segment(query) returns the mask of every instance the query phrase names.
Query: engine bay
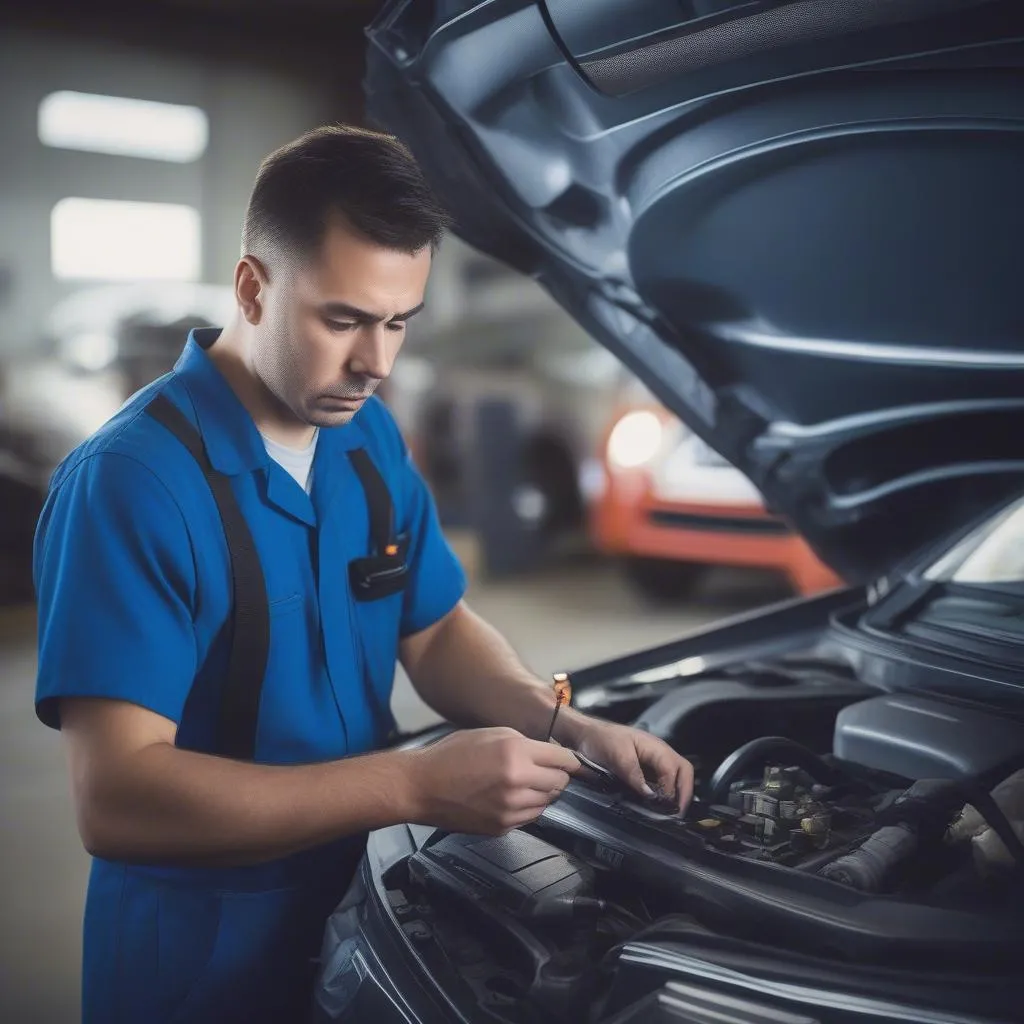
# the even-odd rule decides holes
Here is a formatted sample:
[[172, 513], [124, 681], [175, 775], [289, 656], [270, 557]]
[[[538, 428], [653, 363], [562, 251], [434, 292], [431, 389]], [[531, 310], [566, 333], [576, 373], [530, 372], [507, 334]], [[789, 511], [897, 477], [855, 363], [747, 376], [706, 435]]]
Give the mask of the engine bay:
[[[395, 915], [421, 936], [417, 947], [437, 975], [445, 977], [497, 1021], [602, 1020], [627, 1002], [629, 967], [621, 952], [636, 943], [725, 942], [841, 965], [848, 972], [953, 964], [957, 970], [1014, 971], [1024, 948], [1024, 850], [1008, 809], [1024, 802], [1024, 722], [979, 719], [980, 711], [915, 696], [898, 698], [925, 733], [933, 723], [945, 732], [930, 761], [927, 736], [884, 728], [887, 696], [866, 688], [839, 665], [828, 671], [804, 659], [782, 659], [656, 693], [634, 720], [691, 759], [696, 767], [696, 795], [684, 814], [657, 800], [645, 800], [607, 777], [582, 773], [532, 827], [494, 838], [430, 831], [416, 852], [390, 869], [384, 883]], [[911, 778], [893, 770], [905, 763], [928, 772]], [[857, 750], [859, 762], [837, 756], [835, 750]], [[591, 699], [588, 712], [601, 714], [600, 700]], [[960, 748], [950, 751], [949, 736], [960, 736]]]

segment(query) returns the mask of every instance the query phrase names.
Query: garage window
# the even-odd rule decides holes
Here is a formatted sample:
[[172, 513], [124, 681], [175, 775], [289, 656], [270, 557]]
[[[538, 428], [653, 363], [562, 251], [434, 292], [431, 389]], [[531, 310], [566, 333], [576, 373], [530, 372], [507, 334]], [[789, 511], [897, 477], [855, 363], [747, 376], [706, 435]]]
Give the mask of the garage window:
[[69, 91], [61, 91], [47, 95], [38, 108], [38, 135], [43, 144], [53, 147], [184, 163], [196, 160], [205, 152], [208, 141], [208, 120], [204, 110], [191, 106]]
[[65, 198], [56, 204], [51, 213], [51, 263], [54, 276], [61, 279], [126, 280], [194, 280], [199, 277], [201, 264], [201, 234], [199, 213], [191, 207], [173, 204], [102, 200], [86, 198]]

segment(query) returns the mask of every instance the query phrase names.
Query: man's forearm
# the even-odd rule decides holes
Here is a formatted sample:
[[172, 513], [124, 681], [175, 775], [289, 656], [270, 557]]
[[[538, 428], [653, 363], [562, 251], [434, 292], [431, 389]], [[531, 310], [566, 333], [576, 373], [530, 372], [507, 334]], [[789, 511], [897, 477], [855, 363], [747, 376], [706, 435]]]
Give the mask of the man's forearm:
[[416, 770], [406, 763], [413, 754], [395, 751], [326, 763], [290, 766], [255, 765], [182, 750], [167, 743], [156, 743], [134, 752], [116, 772], [91, 781], [87, 799], [80, 802], [80, 828], [87, 847], [96, 856], [129, 861], [218, 865], [260, 863], [353, 834], [410, 819], [415, 811], [409, 783]]
[[[526, 668], [503, 636], [493, 627], [465, 605], [461, 605], [441, 626], [422, 648], [403, 652], [403, 661], [417, 692], [432, 708], [449, 721], [462, 726], [509, 726], [532, 738], [545, 740], [555, 705], [554, 690]], [[577, 728], [585, 718], [576, 712], [564, 708], [559, 713], [554, 737], [567, 745], [574, 745]]]

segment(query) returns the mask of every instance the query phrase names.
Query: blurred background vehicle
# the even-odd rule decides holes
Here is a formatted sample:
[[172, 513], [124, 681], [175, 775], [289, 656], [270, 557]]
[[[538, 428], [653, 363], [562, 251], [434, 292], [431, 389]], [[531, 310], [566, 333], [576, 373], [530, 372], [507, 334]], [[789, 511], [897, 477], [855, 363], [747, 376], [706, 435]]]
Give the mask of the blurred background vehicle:
[[133, 283], [81, 289], [54, 306], [35, 345], [25, 354], [10, 361], [5, 375], [2, 418], [12, 440], [17, 443], [43, 477], [48, 477], [61, 458], [110, 418], [130, 395], [173, 367], [190, 328], [222, 324], [235, 308], [231, 288], [187, 282]]
[[0, 381], [0, 485], [5, 516], [0, 567], [0, 600], [10, 603], [32, 599], [31, 541], [49, 478], [60, 461], [116, 412], [130, 395], [173, 367], [190, 328], [223, 324], [234, 306], [231, 288], [187, 282], [146, 282], [81, 289], [55, 305], [35, 343], [8, 361]]
[[839, 578], [823, 564], [787, 522], [769, 511], [754, 484], [661, 405], [639, 382], [628, 389], [629, 399], [618, 404], [603, 435], [600, 451], [601, 486], [593, 501], [589, 519], [590, 534], [597, 551], [621, 558], [628, 579], [650, 600], [675, 602], [690, 595], [708, 568], [720, 565], [766, 569], [784, 576], [797, 594], [808, 595], [841, 585]]

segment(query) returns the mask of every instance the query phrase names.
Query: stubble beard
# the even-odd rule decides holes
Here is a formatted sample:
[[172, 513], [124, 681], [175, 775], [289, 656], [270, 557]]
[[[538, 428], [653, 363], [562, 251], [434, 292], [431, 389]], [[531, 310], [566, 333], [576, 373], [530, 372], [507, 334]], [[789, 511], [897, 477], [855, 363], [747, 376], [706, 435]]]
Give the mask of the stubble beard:
[[[293, 346], [287, 343], [285, 347], [291, 359], [261, 359], [254, 367], [268, 397], [280, 413], [308, 426], [326, 428], [345, 425], [351, 421], [362, 406], [352, 410], [330, 410], [317, 408], [318, 399], [332, 397], [346, 401], [367, 400], [375, 391], [381, 380], [363, 375], [343, 380], [328, 388], [318, 388], [315, 382], [306, 379], [303, 374], [301, 361], [294, 357]], [[270, 342], [264, 352], [268, 357], [282, 340]]]

